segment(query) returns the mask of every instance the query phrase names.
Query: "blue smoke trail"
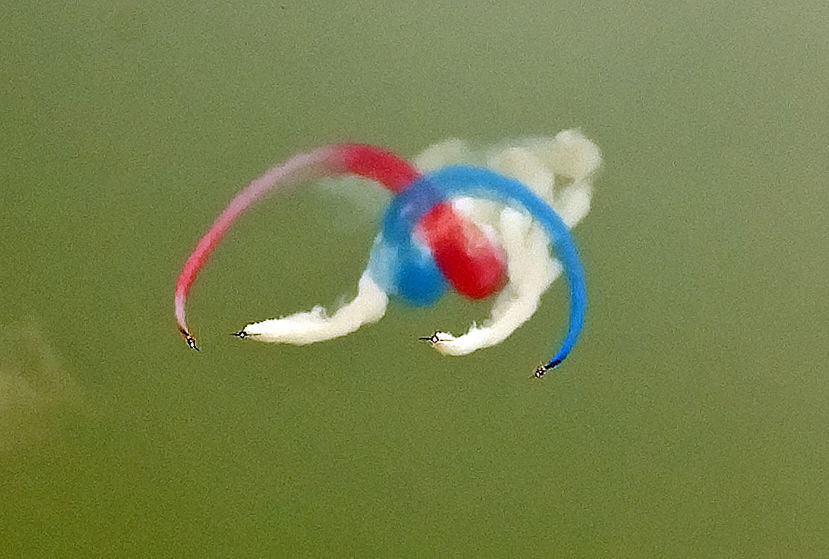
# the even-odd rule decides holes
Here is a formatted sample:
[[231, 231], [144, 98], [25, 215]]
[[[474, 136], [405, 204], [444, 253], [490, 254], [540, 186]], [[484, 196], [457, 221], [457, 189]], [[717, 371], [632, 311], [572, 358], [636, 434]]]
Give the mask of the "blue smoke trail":
[[584, 273], [576, 247], [568, 229], [556, 212], [541, 199], [520, 182], [486, 169], [464, 166], [445, 167], [422, 177], [392, 200], [383, 219], [381, 240], [373, 247], [370, 262], [372, 277], [389, 293], [417, 305], [427, 305], [437, 300], [446, 289], [446, 283], [427, 248], [414, 238], [413, 230], [417, 222], [434, 206], [444, 201], [465, 196], [486, 199], [507, 205], [522, 208], [544, 227], [554, 244], [557, 256], [561, 260], [570, 288], [570, 316], [568, 330], [559, 350], [546, 364], [536, 368], [535, 375], [539, 377], [562, 362], [572, 350], [583, 327], [587, 301]]

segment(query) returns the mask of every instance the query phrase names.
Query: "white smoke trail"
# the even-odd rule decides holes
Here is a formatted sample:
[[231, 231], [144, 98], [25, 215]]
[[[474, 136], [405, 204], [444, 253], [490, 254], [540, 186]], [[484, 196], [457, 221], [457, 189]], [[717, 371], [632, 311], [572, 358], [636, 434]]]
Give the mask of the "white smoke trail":
[[[505, 143], [485, 151], [474, 152], [462, 140], [448, 140], [432, 146], [415, 159], [415, 165], [425, 173], [450, 164], [467, 164], [484, 166], [521, 181], [552, 206], [568, 227], [573, 227], [589, 213], [592, 191], [592, 176], [601, 164], [599, 149], [578, 130], [564, 130], [552, 138], [534, 138]], [[480, 326], [473, 324], [467, 333], [456, 337], [447, 332], [438, 332], [434, 348], [446, 355], [464, 355], [502, 342], [533, 315], [538, 307], [541, 296], [561, 273], [561, 265], [550, 256], [549, 241], [544, 231], [533, 223], [529, 215], [495, 203], [462, 197], [452, 203], [459, 212], [495, 236], [507, 255], [508, 282], [496, 299], [490, 315]], [[377, 322], [385, 313], [389, 298], [365, 270], [360, 280], [357, 296], [330, 315], [324, 307], [318, 305], [309, 311], [246, 325], [240, 334], [258, 341], [301, 345], [340, 337], [357, 330], [364, 324]]]
[[[548, 238], [540, 226], [533, 223], [529, 215], [491, 202], [462, 197], [454, 202], [455, 208], [463, 215], [480, 225], [490, 225], [507, 256], [508, 282], [496, 299], [489, 317], [481, 325], [473, 324], [467, 333], [457, 337], [449, 332], [435, 332], [433, 346], [436, 350], [447, 355], [463, 355], [501, 343], [530, 318], [538, 308], [541, 296], [561, 273], [561, 265], [551, 257]], [[602, 163], [599, 149], [578, 130], [564, 130], [552, 138], [539, 138], [517, 141], [489, 151], [484, 157], [484, 165], [507, 176], [520, 180], [554, 208], [568, 227], [572, 228], [588, 214], [592, 195], [592, 176]], [[463, 142], [451, 140], [430, 148], [416, 162], [417, 167], [429, 170], [458, 162], [439, 157], [441, 153], [471, 164], [479, 163]], [[556, 177], [567, 186], [556, 189]]]
[[296, 313], [285, 317], [249, 324], [242, 329], [243, 336], [259, 341], [275, 343], [284, 343], [303, 345], [344, 336], [357, 330], [364, 324], [376, 322], [384, 316], [388, 301], [388, 296], [373, 280], [368, 271], [364, 271], [359, 281], [357, 296], [349, 302], [342, 305], [333, 315], [329, 316], [326, 308], [316, 305], [311, 311]]

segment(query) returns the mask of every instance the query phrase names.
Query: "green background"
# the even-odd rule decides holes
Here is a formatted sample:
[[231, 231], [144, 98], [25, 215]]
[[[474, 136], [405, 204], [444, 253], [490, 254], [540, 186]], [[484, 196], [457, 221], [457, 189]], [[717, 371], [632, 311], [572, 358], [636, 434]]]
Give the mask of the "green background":
[[[16, 2], [4, 7], [0, 22], [0, 545], [7, 556], [152, 557], [337, 556], [820, 557], [829, 550], [829, 320], [829, 95], [829, 10], [825, 2], [761, 3], [420, 2], [398, 7], [378, 2], [197, 3], [117, 2]], [[577, 126], [601, 147], [605, 159], [591, 214], [575, 231], [588, 275], [591, 306], [583, 339], [563, 368], [538, 383], [527, 378], [533, 367], [551, 354], [565, 321], [566, 291], [558, 281], [534, 319], [501, 345], [464, 358], [444, 358], [414, 340], [438, 327], [458, 330], [489, 309], [451, 296], [434, 308], [413, 310], [392, 304], [384, 321], [340, 340], [304, 347], [242, 343], [227, 335], [244, 324], [352, 295], [387, 194], [344, 185], [354, 196], [309, 187], [264, 204], [245, 218], [222, 246], [195, 288], [189, 315], [203, 352], [189, 352], [175, 329], [172, 304], [174, 281], [189, 251], [233, 193], [272, 164], [310, 146], [348, 140], [380, 144], [408, 157], [449, 136], [484, 144]]]

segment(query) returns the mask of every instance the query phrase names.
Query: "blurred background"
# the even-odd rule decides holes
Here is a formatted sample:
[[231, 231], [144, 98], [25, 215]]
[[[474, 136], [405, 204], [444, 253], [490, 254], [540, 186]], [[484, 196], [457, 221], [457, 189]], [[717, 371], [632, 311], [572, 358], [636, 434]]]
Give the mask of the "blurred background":
[[[468, 3], [422, 2], [395, 8], [372, 2], [114, 2], [18, 2], [4, 6], [0, 29], [0, 545], [10, 557], [378, 556], [543, 557], [653, 556], [818, 557], [829, 549], [829, 366], [829, 190], [829, 10], [825, 2], [722, 2], [592, 4], [577, 2]], [[463, 358], [443, 358], [414, 339], [437, 328], [458, 330], [487, 314], [489, 305], [449, 296], [436, 308], [412, 309], [392, 304], [384, 321], [343, 339], [305, 347], [242, 343], [228, 335], [245, 324], [352, 296], [388, 195], [361, 185], [337, 196], [324, 187], [302, 188], [261, 205], [242, 220], [210, 262], [192, 295], [189, 318], [203, 351], [189, 352], [175, 327], [172, 302], [175, 278], [191, 249], [232, 195], [270, 165], [306, 148], [336, 141], [374, 142], [408, 157], [449, 136], [481, 144], [578, 127], [604, 151], [592, 212], [575, 231], [588, 275], [591, 308], [582, 341], [562, 368], [539, 383], [527, 378], [533, 367], [550, 355], [566, 322], [566, 284], [557, 281], [535, 318], [501, 345]]]

